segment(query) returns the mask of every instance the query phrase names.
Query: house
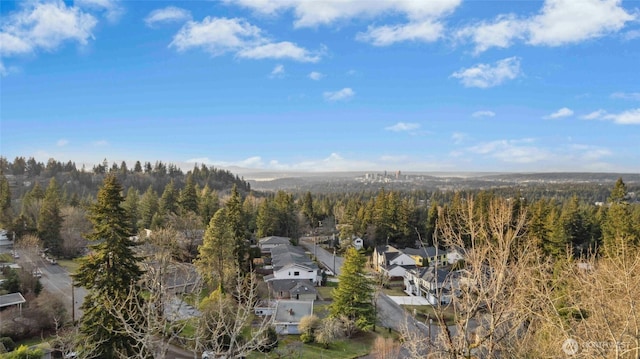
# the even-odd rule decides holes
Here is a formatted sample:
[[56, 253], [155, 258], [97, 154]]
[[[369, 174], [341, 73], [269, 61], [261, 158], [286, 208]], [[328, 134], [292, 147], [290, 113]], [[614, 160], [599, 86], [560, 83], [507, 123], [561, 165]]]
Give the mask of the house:
[[274, 248], [281, 245], [288, 245], [292, 243], [289, 237], [270, 236], [268, 237], [263, 237], [258, 240], [258, 246], [261, 250], [261, 252], [265, 253], [269, 253]]
[[278, 280], [272, 280], [268, 282], [268, 286], [274, 299], [287, 299], [308, 301], [317, 299], [317, 289], [307, 281], [304, 281], [292, 279], [282, 279]]
[[447, 252], [443, 250], [438, 249], [437, 247], [429, 246], [430, 247], [412, 248], [405, 248], [403, 252], [413, 258], [417, 266], [421, 267], [425, 267], [436, 264], [441, 265], [447, 264]]
[[276, 332], [281, 335], [294, 334], [300, 334], [300, 331], [298, 327], [301, 319], [306, 316], [313, 314], [313, 301], [281, 300], [277, 302], [275, 313], [273, 317], [273, 322]]
[[277, 303], [277, 301], [265, 300], [260, 300], [256, 305], [254, 308], [254, 314], [257, 316], [270, 316], [274, 314]]
[[310, 259], [302, 248], [288, 244], [284, 244], [271, 248], [273, 274], [265, 276], [264, 280], [268, 282], [273, 280], [286, 279], [306, 280], [315, 285], [320, 284], [322, 279], [321, 271], [317, 264]]
[[406, 265], [416, 265], [415, 259], [394, 247], [389, 245], [382, 246], [378, 246], [374, 249], [373, 258], [373, 265], [375, 270], [379, 272], [384, 273], [391, 267], [395, 265], [403, 266]]
[[451, 285], [448, 271], [443, 269], [436, 268], [434, 265], [427, 267], [420, 267], [406, 272], [404, 281], [405, 285], [405, 292], [411, 295], [425, 297], [431, 305], [446, 304], [451, 302]]
[[364, 241], [363, 239], [359, 237], [355, 237], [353, 240], [353, 245], [356, 250], [360, 250], [362, 249], [364, 245]]

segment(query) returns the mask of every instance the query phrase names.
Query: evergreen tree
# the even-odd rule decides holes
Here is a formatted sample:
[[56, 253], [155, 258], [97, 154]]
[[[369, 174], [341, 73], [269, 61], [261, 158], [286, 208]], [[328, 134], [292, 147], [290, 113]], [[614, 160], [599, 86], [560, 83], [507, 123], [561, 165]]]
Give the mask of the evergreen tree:
[[302, 204], [302, 213], [307, 221], [308, 224], [312, 229], [318, 226], [317, 220], [317, 216], [313, 206], [313, 200], [311, 192], [307, 191], [303, 199]]
[[[111, 303], [122, 304], [126, 300], [142, 301], [138, 285], [142, 272], [139, 266], [140, 259], [136, 257], [131, 247], [135, 244], [129, 239], [131, 235], [128, 215], [121, 205], [123, 201], [121, 185], [117, 181], [115, 174], [106, 177], [98, 193], [96, 202], [90, 207], [90, 219], [93, 224], [93, 230], [88, 239], [101, 242], [93, 246], [94, 254], [83, 260], [74, 277], [75, 284], [86, 288], [88, 292], [84, 299], [82, 307], [84, 314], [81, 320], [79, 334], [84, 345], [79, 347], [81, 357], [100, 358], [132, 357], [137, 355], [136, 340], [122, 331], [123, 325], [113, 313], [114, 308], [105, 307], [103, 298], [110, 298]], [[142, 320], [142, 313], [136, 313], [135, 308], [141, 308], [133, 303], [129, 307], [131, 312], [125, 313], [134, 325]]]
[[153, 221], [154, 215], [156, 215], [158, 211], [159, 203], [157, 193], [153, 190], [151, 184], [142, 196], [140, 200], [139, 207], [139, 221], [138, 228], [145, 229], [150, 229]]
[[60, 230], [62, 225], [63, 219], [60, 213], [61, 209], [59, 189], [54, 176], [50, 181], [45, 194], [40, 211], [37, 226], [39, 236], [42, 240], [45, 248], [48, 248], [50, 252], [56, 255], [60, 255], [62, 244], [62, 240]]
[[233, 239], [229, 230], [227, 223], [227, 212], [226, 208], [221, 208], [215, 213], [208, 226], [204, 235], [203, 243], [199, 248], [199, 254], [195, 264], [199, 273], [206, 282], [211, 286], [217, 285], [221, 290], [229, 282], [230, 278], [236, 271], [236, 263], [233, 259], [234, 255], [233, 251], [234, 247]]
[[233, 252], [240, 272], [244, 273], [249, 269], [247, 256], [248, 252], [248, 246], [247, 225], [245, 222], [245, 217], [243, 213], [242, 200], [237, 188], [235, 184], [232, 189], [231, 196], [225, 205], [226, 209], [228, 226], [233, 240]]
[[137, 190], [133, 187], [129, 187], [126, 197], [123, 203], [123, 207], [126, 211], [131, 227], [131, 232], [137, 235], [138, 231], [138, 227], [139, 213], [138, 207], [139, 201], [139, 195]]
[[262, 201], [258, 207], [258, 211], [256, 221], [256, 234], [258, 238], [261, 238], [273, 235], [276, 235], [277, 214], [271, 200], [267, 198]]
[[191, 211], [197, 214], [198, 210], [198, 199], [193, 177], [190, 173], [187, 177], [185, 186], [180, 193], [180, 206], [183, 211]]
[[208, 185], [204, 185], [206, 186], [200, 191], [199, 206], [199, 213], [203, 221], [204, 226], [208, 224], [213, 216], [218, 210], [220, 206], [218, 194], [216, 191], [212, 191]]
[[346, 257], [339, 276], [338, 287], [332, 291], [333, 301], [329, 308], [331, 317], [338, 318], [347, 318], [355, 324], [360, 330], [367, 331], [373, 328], [376, 319], [373, 295], [373, 289], [371, 280], [366, 277], [365, 268], [366, 258], [362, 255], [354, 248], [349, 248], [346, 253]]
[[626, 200], [627, 194], [626, 184], [620, 178], [616, 183], [609, 198], [609, 207], [606, 212], [604, 221], [602, 227], [603, 244], [605, 253], [610, 256], [617, 256], [622, 254], [625, 250], [631, 246], [637, 246], [639, 241], [638, 234], [634, 228], [631, 213], [629, 209], [629, 205]]
[[0, 174], [0, 227], [5, 228], [11, 227], [13, 219], [13, 216], [11, 212], [11, 193], [9, 183], [5, 176], [2, 174]]
[[177, 212], [178, 206], [178, 192], [175, 188], [174, 180], [172, 179], [165, 187], [159, 203], [159, 212], [165, 216]]

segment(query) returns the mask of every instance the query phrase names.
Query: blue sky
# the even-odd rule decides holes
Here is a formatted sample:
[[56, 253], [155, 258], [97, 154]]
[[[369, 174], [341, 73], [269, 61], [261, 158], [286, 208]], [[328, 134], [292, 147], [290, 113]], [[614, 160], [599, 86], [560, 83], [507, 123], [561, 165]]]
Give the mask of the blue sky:
[[20, 156], [95, 164], [106, 158], [111, 162], [161, 161], [182, 164], [192, 163], [290, 171], [354, 171], [371, 170], [434, 171], [581, 171], [640, 172], [640, 1], [600, 0], [492, 1], [437, 0], [433, 1], [303, 0], [148, 1], [85, 0], [73, 1], [2, 1], [0, 5], [0, 153], [9, 159]]

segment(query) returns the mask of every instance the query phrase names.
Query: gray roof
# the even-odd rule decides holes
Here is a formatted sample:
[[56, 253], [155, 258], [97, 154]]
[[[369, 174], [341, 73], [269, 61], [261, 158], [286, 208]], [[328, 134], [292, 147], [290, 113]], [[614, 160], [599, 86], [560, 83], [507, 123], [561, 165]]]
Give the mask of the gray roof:
[[297, 294], [312, 294], [317, 295], [317, 291], [314, 286], [310, 282], [306, 281], [298, 281], [298, 282], [295, 286], [295, 287], [290, 290], [291, 296], [293, 297]]
[[442, 250], [440, 250], [435, 247], [429, 246], [431, 247], [413, 248], [408, 247], [404, 249], [403, 248], [403, 252], [409, 255], [413, 255], [418, 256], [425, 258], [433, 257], [433, 256], [446, 254], [446, 251]]
[[289, 244], [291, 243], [289, 237], [270, 236], [268, 237], [264, 237], [259, 239], [258, 241], [259, 245], [270, 244], [274, 245]]
[[313, 314], [313, 301], [284, 300], [280, 300], [277, 304], [274, 319], [274, 323], [299, 323], [301, 318], [305, 316]]
[[441, 269], [437, 269], [436, 271], [435, 267], [432, 266], [419, 269], [417, 275], [422, 279], [428, 282], [433, 282], [437, 280], [437, 283], [443, 283], [446, 279], [449, 274], [449, 271]]
[[269, 284], [274, 292], [282, 292], [291, 290], [293, 288], [297, 285], [298, 281], [299, 280], [291, 279], [281, 279], [277, 280], [273, 280], [269, 281]]
[[302, 248], [288, 244], [275, 247], [271, 250], [272, 263], [274, 271], [278, 270], [289, 265], [296, 264], [306, 267], [313, 270], [319, 269], [316, 263], [312, 261]]
[[0, 308], [19, 304], [25, 303], [26, 301], [22, 295], [21, 293], [17, 292], [16, 293], [12, 293], [0, 296]]

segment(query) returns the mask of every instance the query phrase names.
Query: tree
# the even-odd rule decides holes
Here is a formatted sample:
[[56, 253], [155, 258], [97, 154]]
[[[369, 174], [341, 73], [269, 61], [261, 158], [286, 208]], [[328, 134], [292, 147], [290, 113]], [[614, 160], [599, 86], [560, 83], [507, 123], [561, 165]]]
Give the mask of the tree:
[[152, 186], [149, 186], [145, 192], [142, 196], [140, 200], [139, 209], [139, 218], [138, 228], [143, 229], [150, 229], [154, 216], [158, 211], [159, 206], [157, 193], [154, 191]]
[[92, 223], [88, 220], [86, 210], [80, 207], [74, 207], [68, 206], [61, 209], [61, 214], [64, 219], [62, 225], [61, 230], [62, 246], [61, 251], [64, 256], [73, 257], [79, 255], [86, 244], [86, 241], [83, 234], [91, 232]]
[[[122, 303], [130, 299], [132, 288], [136, 296], [136, 302], [142, 302], [138, 283], [143, 273], [139, 266], [140, 259], [136, 257], [132, 249], [134, 243], [130, 240], [131, 232], [127, 213], [121, 205], [123, 201], [122, 188], [114, 174], [106, 175], [104, 182], [97, 195], [97, 201], [89, 208], [90, 218], [93, 225], [93, 230], [88, 239], [101, 242], [93, 246], [94, 253], [82, 261], [79, 268], [73, 277], [76, 285], [85, 287], [88, 291], [82, 306], [84, 313], [80, 325], [80, 337], [88, 343], [94, 343], [90, 351], [80, 347], [80, 351], [90, 357], [102, 357], [111, 358], [136, 355], [136, 339], [125, 332], [121, 321], [111, 313], [108, 307], [101, 305], [106, 298], [115, 303]], [[127, 321], [138, 324], [143, 318], [142, 313], [128, 313]]]
[[177, 190], [176, 191], [175, 186], [173, 178], [165, 187], [159, 203], [159, 211], [162, 215], [166, 215], [177, 212], [178, 206], [178, 198], [179, 194]]
[[308, 224], [311, 229], [312, 229], [318, 226], [317, 220], [317, 216], [313, 206], [313, 198], [311, 192], [307, 191], [305, 195], [302, 202], [302, 212]]
[[138, 232], [139, 208], [139, 195], [137, 190], [133, 187], [129, 187], [125, 199], [123, 203], [123, 207], [127, 213], [128, 219], [131, 226], [131, 232], [135, 234], [139, 233]]
[[4, 228], [8, 228], [12, 225], [13, 217], [11, 210], [11, 195], [9, 183], [4, 174], [0, 174], [0, 226]]
[[51, 253], [58, 255], [61, 253], [62, 244], [62, 240], [60, 232], [63, 220], [60, 211], [61, 209], [59, 189], [54, 176], [50, 181], [45, 193], [44, 199], [41, 206], [37, 226], [39, 235], [43, 242], [45, 247], [48, 248]]
[[637, 246], [639, 241], [639, 235], [634, 227], [628, 202], [626, 201], [627, 193], [626, 185], [620, 177], [616, 183], [609, 198], [609, 207], [606, 212], [604, 221], [602, 226], [603, 244], [603, 248], [606, 255], [613, 256], [621, 255], [623, 251], [630, 247]]
[[221, 208], [216, 213], [211, 220], [204, 235], [203, 243], [199, 248], [199, 255], [195, 263], [197, 269], [204, 281], [211, 286], [217, 286], [222, 289], [232, 279], [231, 275], [237, 271], [237, 263], [234, 259], [234, 241], [228, 225], [227, 208]]
[[339, 338], [343, 336], [343, 327], [342, 323], [338, 318], [332, 317], [326, 317], [321, 323], [319, 328], [315, 332], [315, 341], [320, 344], [326, 349], [328, 349], [330, 344]]
[[190, 211], [196, 213], [198, 212], [198, 200], [195, 185], [193, 179], [193, 177], [190, 173], [187, 177], [185, 186], [180, 193], [180, 197], [179, 200], [181, 209], [186, 212]]
[[237, 188], [237, 185], [234, 185], [231, 192], [231, 196], [225, 205], [226, 211], [227, 222], [233, 243], [233, 252], [238, 268], [241, 272], [245, 273], [249, 270], [248, 261], [247, 225], [245, 221], [246, 219], [243, 213], [242, 200]]
[[338, 286], [332, 293], [333, 301], [329, 308], [330, 315], [335, 318], [339, 318], [343, 316], [347, 319], [354, 322], [356, 327], [360, 330], [367, 331], [371, 329], [375, 322], [375, 310], [373, 300], [373, 286], [371, 280], [365, 276], [364, 267], [367, 259], [354, 248], [349, 248], [346, 252], [345, 260], [340, 274]]

